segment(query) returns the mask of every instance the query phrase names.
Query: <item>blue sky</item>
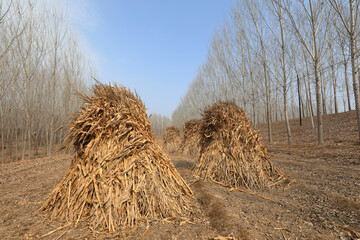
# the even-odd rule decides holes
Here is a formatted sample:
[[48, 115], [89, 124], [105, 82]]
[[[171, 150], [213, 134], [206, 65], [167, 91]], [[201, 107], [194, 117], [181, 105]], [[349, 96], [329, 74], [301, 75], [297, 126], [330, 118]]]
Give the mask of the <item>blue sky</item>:
[[76, 19], [77, 29], [85, 46], [92, 56], [97, 73], [97, 77], [102, 83], [115, 82], [137, 91], [150, 113], [160, 113], [170, 117], [186, 91], [188, 86], [195, 76], [200, 65], [205, 62], [209, 44], [215, 30], [220, 27], [231, 10], [232, 0], [132, 0], [106, 0], [102, 1], [87, 0], [68, 1]]

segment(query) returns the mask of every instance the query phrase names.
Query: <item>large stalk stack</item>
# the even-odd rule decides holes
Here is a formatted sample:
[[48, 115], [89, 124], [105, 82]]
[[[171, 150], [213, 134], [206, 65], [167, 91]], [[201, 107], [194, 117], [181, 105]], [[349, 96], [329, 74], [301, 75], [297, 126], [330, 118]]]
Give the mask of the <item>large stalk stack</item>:
[[69, 170], [53, 191], [49, 199], [41, 209], [50, 213], [52, 219], [58, 219], [76, 222], [86, 220], [96, 229], [114, 231], [123, 226], [132, 226], [142, 221], [180, 218], [189, 215], [192, 191], [177, 172], [169, 158], [165, 155], [157, 144], [148, 119], [144, 105], [138, 96], [134, 96], [127, 88], [98, 84], [93, 87], [91, 96], [82, 96], [85, 102], [80, 110], [74, 116], [68, 128], [70, 133], [67, 137], [68, 148], [75, 148], [74, 159]]

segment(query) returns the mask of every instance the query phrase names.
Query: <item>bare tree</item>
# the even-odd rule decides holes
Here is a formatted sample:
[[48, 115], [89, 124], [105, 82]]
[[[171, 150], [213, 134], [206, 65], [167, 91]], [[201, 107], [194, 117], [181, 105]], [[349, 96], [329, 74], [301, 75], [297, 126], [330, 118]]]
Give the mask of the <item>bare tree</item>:
[[279, 40], [281, 47], [281, 62], [282, 70], [283, 84], [282, 82], [283, 94], [284, 114], [285, 120], [288, 139], [288, 143], [290, 144], [292, 143], [292, 139], [290, 126], [288, 116], [288, 104], [287, 95], [288, 87], [287, 82], [288, 84], [286, 69], [286, 58], [285, 60], [286, 50], [285, 36], [284, 29], [284, 17], [283, 15], [281, 2], [277, 0], [271, 0], [271, 4], [276, 15], [277, 19], [279, 23], [280, 33], [280, 42]]
[[51, 69], [50, 77], [50, 81], [48, 81], [48, 86], [49, 94], [48, 98], [50, 103], [49, 116], [49, 127], [48, 125], [49, 142], [47, 150], [47, 154], [50, 158], [53, 150], [54, 139], [55, 123], [56, 112], [57, 90], [58, 86], [57, 85], [60, 80], [58, 78], [59, 73], [60, 57], [60, 49], [66, 35], [66, 26], [64, 26], [63, 14], [58, 6], [52, 9], [47, 16], [47, 20], [52, 27], [48, 30], [49, 48], [49, 69]]
[[[342, 36], [345, 36], [341, 33], [339, 28], [337, 28], [337, 38], [339, 41], [339, 46], [341, 51], [341, 55], [343, 60], [344, 70], [344, 82], [346, 91], [346, 95], [347, 99], [348, 110], [351, 111], [352, 107], [351, 109], [350, 92], [350, 91], [348, 79], [348, 62], [349, 60], [346, 48], [346, 39]], [[344, 106], [344, 110], [345, 112], [345, 108]]]
[[[71, 36], [64, 37], [67, 24], [64, 15], [60, 14], [59, 10], [54, 10], [55, 4], [38, 3], [34, 0], [25, 1], [17, 0], [10, 0], [5, 4], [10, 8], [6, 13], [2, 12], [3, 2], [0, 2], [0, 28], [1, 32], [0, 51], [0, 109], [1, 159], [5, 159], [6, 151], [10, 156], [14, 151], [16, 160], [21, 147], [21, 158], [30, 158], [35, 154], [39, 153], [40, 146], [49, 146], [47, 153], [52, 154], [57, 139], [57, 143], [61, 137], [58, 133], [56, 139], [53, 135], [53, 130], [64, 124], [70, 113], [79, 107], [81, 100], [76, 97], [76, 93], [86, 91], [89, 76], [87, 72], [91, 72], [91, 66], [76, 41], [76, 36], [71, 32]], [[45, 12], [50, 14], [46, 20]]]
[[[245, 26], [243, 15], [239, 10], [239, 5], [237, 8], [233, 7], [232, 18], [234, 28], [235, 42], [236, 48], [240, 48], [240, 51], [237, 51], [238, 55], [241, 55], [241, 63], [237, 63], [242, 65], [241, 71], [247, 71], [247, 81], [251, 81], [247, 88], [245, 86], [245, 78], [243, 81], [243, 89], [251, 89], [251, 92], [247, 92], [247, 97], [251, 98], [251, 107], [252, 105], [251, 111], [252, 121], [255, 128], [256, 126], [256, 117], [257, 113], [256, 109], [257, 101], [256, 95], [254, 65], [253, 63], [254, 61], [253, 53], [252, 55], [253, 50], [251, 46], [252, 39], [252, 35], [249, 26], [247, 31]], [[246, 23], [250, 24], [249, 22]]]
[[[356, 41], [360, 33], [357, 28], [358, 16], [358, 11], [360, 2], [355, 0], [349, 0], [349, 3], [346, 7], [344, 1], [330, 0], [328, 1], [337, 14], [343, 24], [343, 25], [346, 30], [350, 45], [350, 49], [352, 72], [353, 86], [355, 102], [355, 106], [356, 110], [358, 127], [359, 141], [360, 143], [360, 106], [359, 91], [358, 72], [357, 55]], [[345, 9], [348, 9], [349, 15], [345, 14]]]
[[[201, 111], [207, 106], [219, 100], [232, 100], [245, 109], [252, 118], [254, 125], [259, 122], [267, 122], [269, 138], [271, 142], [271, 122], [273, 117], [277, 120], [285, 119], [288, 138], [288, 143], [292, 142], [289, 118], [304, 116], [310, 117], [311, 125], [315, 129], [313, 117], [317, 115], [317, 133], [319, 145], [324, 142], [322, 122], [322, 113], [340, 112], [342, 107], [338, 102], [340, 88], [343, 87], [343, 97], [347, 96], [348, 109], [351, 109], [350, 87], [346, 76], [348, 56], [346, 52], [353, 46], [354, 54], [353, 69], [357, 69], [356, 45], [345, 39], [350, 39], [347, 33], [338, 27], [340, 18], [334, 18], [334, 8], [337, 8], [339, 13], [344, 13], [347, 8], [344, 3], [329, 0], [333, 7], [327, 1], [307, 0], [292, 1], [282, 0], [268, 0], [266, 5], [257, 0], [236, 1], [233, 7], [231, 16], [223, 27], [215, 32], [208, 53], [207, 61], [201, 65], [197, 74], [172, 116], [173, 124], [181, 128], [184, 121], [201, 116]], [[350, 30], [350, 14], [344, 16], [342, 22], [346, 20]], [[339, 77], [342, 73], [342, 63], [345, 68], [345, 79]], [[357, 84], [353, 84], [354, 95], [358, 94]], [[313, 105], [314, 93], [316, 97], [316, 114]], [[358, 30], [355, 25], [355, 38], [359, 35]], [[357, 11], [359, 5], [357, 1], [353, 8]], [[295, 100], [299, 94], [299, 103]], [[354, 22], [358, 21], [356, 16]], [[299, 80], [297, 85], [297, 75]]]
[[335, 70], [335, 61], [334, 57], [336, 49], [335, 48], [334, 39], [333, 37], [329, 37], [328, 41], [329, 49], [329, 53], [331, 73], [332, 83], [333, 90], [333, 94], [334, 104], [333, 103], [335, 113], [338, 113], [338, 109], [337, 92], [337, 78]]
[[[291, 21], [292, 26], [297, 37], [308, 53], [312, 60], [314, 69], [316, 93], [317, 113], [318, 141], [319, 145], [323, 143], [323, 134], [321, 89], [321, 82], [319, 74], [319, 70], [321, 67], [321, 60], [324, 51], [326, 36], [328, 32], [330, 23], [330, 11], [326, 11], [325, 3], [318, 1], [308, 0], [306, 4], [304, 0], [299, 0], [299, 5], [295, 5], [303, 15], [295, 15], [293, 14], [288, 3], [284, 8]], [[307, 31], [311, 32], [311, 37], [307, 38]], [[308, 27], [302, 30], [301, 26]]]
[[302, 48], [302, 53], [303, 59], [305, 63], [306, 75], [306, 79], [304, 75], [304, 84], [307, 94], [307, 100], [309, 107], [311, 121], [311, 125], [314, 130], [314, 122], [313, 118], [314, 114], [312, 97], [311, 86], [311, 82], [308, 59], [305, 48], [303, 46]]
[[266, 116], [268, 128], [268, 140], [270, 144], [272, 142], [271, 117], [270, 91], [270, 82], [268, 78], [268, 68], [266, 55], [264, 29], [263, 23], [262, 21], [259, 3], [254, 0], [246, 0], [245, 3], [253, 24], [256, 30], [257, 37], [259, 41], [261, 49], [261, 55], [264, 78], [266, 94]]
[[31, 145], [32, 123], [32, 117], [34, 113], [34, 106], [33, 101], [35, 97], [32, 89], [34, 86], [34, 81], [39, 68], [41, 62], [41, 58], [43, 54], [43, 46], [40, 38], [38, 32], [41, 28], [38, 23], [34, 17], [34, 5], [29, 2], [29, 9], [26, 15], [26, 19], [27, 27], [24, 34], [19, 38], [17, 40], [17, 52], [22, 69], [23, 74], [22, 81], [19, 85], [22, 98], [23, 102], [22, 103], [25, 123], [24, 124], [23, 144], [23, 148], [22, 159], [26, 158], [25, 157], [26, 146], [26, 142], [28, 146], [28, 157], [31, 158]]

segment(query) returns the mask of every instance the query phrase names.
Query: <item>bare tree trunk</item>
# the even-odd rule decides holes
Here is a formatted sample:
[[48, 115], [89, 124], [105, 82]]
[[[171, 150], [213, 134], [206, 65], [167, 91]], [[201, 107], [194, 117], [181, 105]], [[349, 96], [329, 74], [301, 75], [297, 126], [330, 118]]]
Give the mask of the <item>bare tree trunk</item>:
[[22, 137], [23, 135], [23, 139], [22, 141], [23, 145], [22, 154], [22, 160], [26, 159], [25, 158], [26, 148], [26, 144], [27, 138], [26, 140], [27, 133], [25, 129], [26, 129], [26, 128], [22, 130], [23, 132]]
[[31, 159], [32, 155], [32, 141], [31, 137], [32, 133], [31, 122], [30, 118], [29, 120], [28, 135], [28, 159]]
[[251, 81], [252, 85], [252, 103], [253, 119], [253, 127], [256, 128], [256, 110], [254, 109], [256, 109], [255, 105], [256, 107], [255, 100], [255, 89], [253, 80]]
[[[263, 57], [263, 61], [264, 75], [265, 80], [266, 96], [266, 117], [268, 129], [268, 139], [269, 143], [272, 143], [272, 139], [271, 118], [271, 114], [270, 95], [270, 88], [267, 73], [266, 59], [264, 55]], [[265, 50], [263, 48], [263, 54], [265, 54]]]
[[262, 11], [256, 5], [254, 1], [249, 1], [249, 0], [245, 2], [247, 6], [247, 10], [249, 11], [251, 17], [251, 21], [252, 21], [255, 27], [257, 35], [258, 38], [260, 43], [262, 56], [262, 65], [263, 69], [265, 86], [266, 104], [266, 118], [268, 129], [268, 139], [269, 143], [272, 143], [272, 137], [271, 120], [272, 122], [271, 115], [270, 93], [270, 87], [269, 78], [267, 70], [266, 49], [265, 51], [264, 35], [263, 31], [260, 31], [259, 26], [259, 17], [256, 15]]
[[18, 128], [18, 119], [17, 110], [15, 113], [14, 127], [15, 129], [15, 159], [17, 162], [18, 158], [18, 153], [19, 155], [18, 148], [18, 133], [19, 135]]
[[308, 66], [308, 64], [307, 60], [305, 61], [306, 65], [307, 78], [308, 82], [308, 89], [309, 101], [311, 113], [312, 116], [314, 116], [314, 110], [312, 100], [311, 87], [310, 74]]
[[[347, 99], [348, 110], [351, 111], [350, 91], [349, 88], [348, 75], [347, 70], [348, 72], [348, 59], [346, 58], [345, 47], [345, 40], [344, 40], [340, 42], [341, 51], [343, 59], [344, 67], [344, 77], [345, 87], [346, 91]], [[344, 111], [346, 111], [345, 105], [344, 107]]]
[[311, 101], [309, 95], [310, 95], [309, 92], [307, 85], [307, 83], [306, 78], [304, 73], [303, 77], [304, 79], [304, 83], [306, 95], [306, 100], [308, 108], [310, 118], [311, 122], [311, 126], [313, 130], [314, 127], [313, 114]]
[[323, 144], [323, 139], [322, 120], [322, 104], [320, 88], [320, 82], [318, 70], [318, 64], [316, 60], [314, 65], [315, 73], [316, 91], [317, 113], [317, 117], [318, 135], [318, 142], [319, 144]]
[[281, 8], [279, 5], [278, 12], [280, 25], [281, 35], [281, 41], [282, 55], [282, 59], [283, 65], [282, 63], [283, 73], [283, 89], [284, 109], [284, 114], [285, 118], [287, 135], [288, 139], [288, 144], [292, 144], [292, 139], [290, 126], [288, 116], [288, 109], [287, 90], [287, 84], [286, 69], [285, 50], [284, 30], [283, 25], [283, 16], [281, 12]]
[[323, 114], [327, 114], [326, 102], [325, 89], [324, 76], [323, 72], [320, 72], [320, 84], [321, 92], [322, 104]]
[[[4, 116], [2, 113], [0, 117], [1, 119], [1, 158], [3, 162], [5, 159], [5, 136], [4, 138], [5, 132], [4, 120]], [[2, 104], [0, 103], [1, 110], [2, 112], [2, 106], [1, 106]]]
[[53, 24], [54, 25], [52, 30], [50, 34], [50, 38], [52, 39], [52, 44], [51, 48], [53, 48], [53, 54], [51, 57], [53, 62], [52, 63], [52, 67], [50, 87], [51, 91], [50, 102], [51, 100], [50, 113], [50, 117], [49, 136], [50, 134], [48, 151], [47, 155], [51, 158], [53, 149], [54, 141], [54, 128], [55, 122], [54, 124], [55, 118], [55, 112], [56, 98], [57, 100], [56, 93], [56, 89], [58, 78], [57, 80], [58, 58], [58, 52], [63, 36], [61, 36], [61, 32], [62, 18], [58, 16], [55, 14], [51, 15], [53, 16], [50, 15], [49, 19]]
[[286, 125], [287, 134], [288, 138], [288, 144], [292, 144], [292, 139], [290, 126], [288, 116], [288, 109], [287, 92], [286, 85], [283, 86], [284, 96], [284, 113]]
[[251, 85], [252, 93], [251, 92], [252, 100], [252, 113], [253, 123], [253, 127], [256, 128], [256, 110], [255, 96], [254, 75], [253, 68], [250, 51], [250, 47], [248, 46], [247, 48], [248, 58], [250, 74]]
[[300, 80], [298, 74], [297, 75], [297, 80], [298, 96], [299, 103], [298, 104], [299, 108], [299, 112], [300, 126], [302, 126], [302, 110], [301, 97], [300, 84]]
[[53, 120], [53, 116], [51, 116], [50, 122], [49, 139], [49, 144], [47, 150], [48, 148], [47, 155], [47, 156], [51, 158], [52, 157], [53, 139], [54, 134], [53, 132], [54, 124]]
[[357, 74], [358, 74], [358, 68], [356, 60], [356, 55], [357, 51], [356, 47], [355, 30], [355, 13], [354, 9], [353, 0], [349, 0], [350, 5], [351, 27], [349, 36], [351, 51], [351, 62], [352, 68], [353, 88], [354, 94], [357, 119], [358, 126], [359, 144], [360, 142], [360, 107], [359, 90], [359, 86]]
[[[348, 80], [347, 71], [347, 61], [344, 61], [344, 72], [345, 70], [344, 78], [346, 90], [347, 96], [348, 110], [350, 111], [353, 109], [351, 108], [350, 93]], [[345, 112], [345, 109], [344, 110]]]
[[[318, 132], [318, 142], [319, 144], [323, 144], [323, 126], [322, 119], [321, 102], [322, 104], [321, 98], [319, 72], [319, 62], [318, 64], [319, 59], [318, 57], [317, 42], [316, 31], [314, 23], [312, 25], [313, 49], [314, 61], [314, 69], [315, 77], [316, 91], [317, 111]], [[312, 11], [311, 1], [309, 1], [311, 10]], [[313, 17], [312, 20], [314, 20]]]
[[7, 136], [8, 142], [7, 148], [8, 156], [11, 157], [13, 150], [13, 134], [12, 130], [11, 125], [8, 125], [7, 128], [8, 128], [8, 132]]
[[337, 83], [335, 71], [334, 60], [333, 51], [331, 54], [331, 66], [333, 83], [334, 103], [334, 108], [336, 115], [338, 112], [337, 95]]
[[[275, 90], [275, 121], [278, 121], [278, 91], [279, 90]], [[277, 83], [276, 85], [276, 89], [277, 89], [278, 85]]]
[[320, 86], [320, 82], [318, 70], [318, 64], [316, 60], [314, 66], [315, 71], [316, 93], [317, 110], [317, 114], [318, 138], [318, 143], [321, 144], [323, 143], [323, 139], [322, 120], [322, 103]]
[[45, 134], [46, 138], [45, 136], [46, 142], [45, 140], [47, 152], [48, 155], [49, 149], [50, 143], [49, 145], [50, 135], [49, 126], [46, 126], [46, 133]]

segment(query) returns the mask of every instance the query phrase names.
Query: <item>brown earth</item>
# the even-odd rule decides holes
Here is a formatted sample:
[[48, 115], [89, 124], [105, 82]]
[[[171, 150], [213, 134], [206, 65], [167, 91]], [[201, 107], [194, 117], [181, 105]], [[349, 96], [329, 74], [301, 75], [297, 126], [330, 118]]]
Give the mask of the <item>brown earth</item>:
[[132, 229], [125, 229], [120, 233], [99, 233], [88, 228], [85, 221], [76, 226], [62, 222], [50, 221], [47, 216], [37, 212], [59, 180], [64, 176], [69, 167], [71, 160], [71, 155], [58, 155], [52, 159], [46, 158], [39, 158], [31, 160], [0, 163], [0, 239], [139, 239], [360, 239], [360, 147], [357, 138], [355, 112], [350, 112], [324, 116], [324, 133], [325, 145], [317, 146], [316, 129], [311, 129], [310, 119], [305, 119], [301, 128], [296, 119], [291, 121], [291, 126], [294, 144], [288, 146], [284, 122], [273, 122], [273, 144], [266, 144], [267, 134], [266, 123], [258, 126], [264, 137], [263, 141], [266, 145], [273, 161], [289, 177], [284, 183], [272, 189], [256, 191], [256, 195], [238, 191], [232, 191], [222, 186], [197, 180], [192, 174], [191, 169], [197, 159], [189, 156], [169, 154], [179, 172], [192, 188], [201, 207], [199, 211], [195, 211], [192, 218], [187, 221], [177, 222], [151, 222]]

